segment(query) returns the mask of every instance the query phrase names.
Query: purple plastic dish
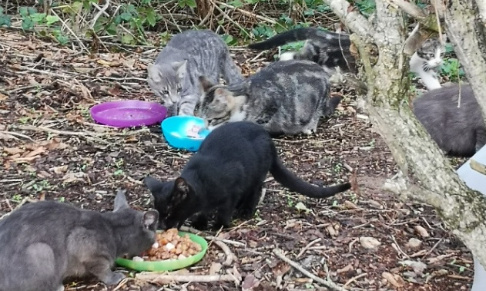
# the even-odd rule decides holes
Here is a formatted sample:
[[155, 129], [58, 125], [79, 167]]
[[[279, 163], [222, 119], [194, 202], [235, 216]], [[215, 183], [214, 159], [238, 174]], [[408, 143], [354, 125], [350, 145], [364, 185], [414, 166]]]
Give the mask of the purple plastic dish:
[[119, 101], [105, 102], [92, 107], [90, 111], [92, 118], [98, 123], [115, 127], [123, 128], [126, 127], [146, 126], [158, 123], [165, 119], [167, 112], [167, 108], [156, 102], [152, 102], [133, 100], [121, 100]]

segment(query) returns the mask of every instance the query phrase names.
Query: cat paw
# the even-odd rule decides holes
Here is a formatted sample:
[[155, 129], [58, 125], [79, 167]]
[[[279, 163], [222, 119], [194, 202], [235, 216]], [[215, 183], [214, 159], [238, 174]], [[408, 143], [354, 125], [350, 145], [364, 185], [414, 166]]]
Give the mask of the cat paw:
[[114, 285], [118, 284], [121, 280], [125, 279], [125, 275], [123, 273], [117, 272], [111, 272], [110, 270], [110, 274], [106, 275], [103, 279], [101, 279], [105, 284], [110, 285]]
[[307, 130], [303, 130], [302, 133], [306, 135], [312, 135], [313, 133], [314, 132], [310, 129], [305, 129]]
[[202, 216], [197, 216], [191, 221], [191, 225], [195, 228], [199, 230], [207, 230], [208, 228], [208, 222], [207, 218], [206, 218]]

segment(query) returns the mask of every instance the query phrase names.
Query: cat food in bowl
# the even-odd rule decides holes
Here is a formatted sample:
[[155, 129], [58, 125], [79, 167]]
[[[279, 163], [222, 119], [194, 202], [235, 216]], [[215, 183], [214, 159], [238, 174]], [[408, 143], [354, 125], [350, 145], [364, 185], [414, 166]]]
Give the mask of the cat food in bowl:
[[124, 258], [119, 258], [115, 261], [118, 265], [139, 271], [170, 271], [184, 268], [194, 264], [201, 260], [207, 251], [208, 245], [205, 239], [197, 235], [184, 232], [180, 232], [174, 228], [163, 232], [159, 231], [157, 233], [156, 242], [151, 249], [140, 256], [134, 257], [130, 259]]
[[161, 126], [163, 135], [170, 146], [180, 149], [185, 149], [191, 151], [197, 151], [205, 137], [211, 132], [205, 127], [204, 120], [200, 118], [192, 116], [173, 116], [163, 120]]

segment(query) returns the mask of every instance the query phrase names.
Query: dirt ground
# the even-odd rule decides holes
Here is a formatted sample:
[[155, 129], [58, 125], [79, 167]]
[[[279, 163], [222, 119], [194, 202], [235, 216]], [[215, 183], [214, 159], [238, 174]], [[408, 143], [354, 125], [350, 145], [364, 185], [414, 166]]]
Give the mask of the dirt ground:
[[[331, 119], [321, 121], [317, 134], [307, 137], [300, 136], [275, 139], [281, 157], [286, 165], [301, 177], [315, 184], [333, 184], [355, 178], [358, 184], [357, 188], [326, 200], [310, 199], [285, 190], [269, 177], [264, 198], [254, 218], [248, 221], [234, 221], [235, 226], [218, 234], [234, 256], [233, 262], [227, 262], [228, 257], [218, 245], [211, 243], [207, 254], [202, 261], [184, 271], [184, 275], [233, 274], [234, 281], [192, 282], [176, 282], [164, 285], [150, 283], [134, 278], [135, 272], [124, 270], [128, 277], [118, 286], [106, 286], [91, 279], [66, 283], [67, 290], [328, 290], [322, 284], [277, 257], [273, 251], [279, 249], [289, 259], [321, 280], [331, 281], [349, 290], [469, 290], [473, 273], [471, 255], [461, 242], [449, 233], [431, 208], [423, 205], [403, 202], [381, 189], [382, 183], [396, 173], [396, 166], [390, 153], [380, 136], [374, 132], [365, 114], [357, 112], [353, 95], [343, 91], [336, 91], [345, 97], [338, 111]], [[109, 49], [119, 52], [91, 54], [76, 47], [63, 47], [14, 30], [0, 29], [0, 141], [1, 148], [0, 201], [0, 215], [10, 212], [18, 206], [24, 198], [37, 199], [53, 199], [98, 211], [111, 211], [116, 188], [128, 188], [128, 199], [133, 207], [143, 209], [151, 207], [151, 197], [140, 181], [149, 174], [162, 179], [175, 178], [192, 154], [169, 148], [161, 135], [159, 126], [120, 130], [95, 124], [88, 113], [91, 106], [105, 101], [128, 99], [156, 101], [146, 82], [146, 66], [155, 59], [158, 50], [153, 47], [124, 47], [115, 45]], [[233, 53], [244, 73], [252, 72], [261, 65], [263, 59], [244, 49], [234, 48]], [[215, 235], [209, 232], [200, 235]]]

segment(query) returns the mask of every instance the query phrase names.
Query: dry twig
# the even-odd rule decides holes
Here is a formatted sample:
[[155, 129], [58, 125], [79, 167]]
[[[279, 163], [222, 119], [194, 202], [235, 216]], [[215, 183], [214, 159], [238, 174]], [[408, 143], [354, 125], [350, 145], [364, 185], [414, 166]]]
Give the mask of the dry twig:
[[143, 272], [136, 275], [135, 278], [153, 283], [162, 284], [167, 284], [175, 282], [209, 282], [230, 281], [236, 281], [233, 275], [188, 275], [177, 275], [164, 273], [148, 272]]
[[288, 258], [283, 254], [282, 250], [281, 250], [277, 248], [273, 250], [273, 252], [276, 256], [290, 265], [305, 275], [317, 282], [333, 290], [344, 291], [348, 290], [336, 284], [330, 280], [324, 280], [311, 273], [302, 267], [302, 266]]

